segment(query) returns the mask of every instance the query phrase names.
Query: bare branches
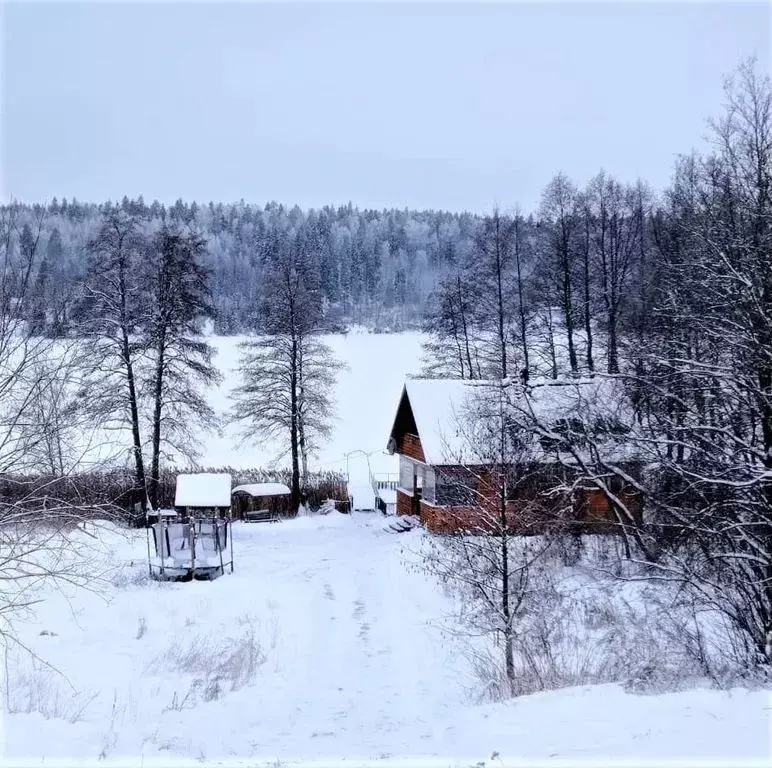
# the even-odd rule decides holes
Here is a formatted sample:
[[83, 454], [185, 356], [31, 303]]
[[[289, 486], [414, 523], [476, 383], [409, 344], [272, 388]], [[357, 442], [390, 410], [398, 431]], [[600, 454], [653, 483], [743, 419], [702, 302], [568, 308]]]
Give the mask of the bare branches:
[[232, 419], [244, 425], [243, 437], [253, 440], [276, 439], [281, 441], [283, 455], [290, 454], [292, 467], [292, 506], [295, 511], [300, 503], [301, 481], [305, 484], [308, 473], [308, 456], [329, 433], [333, 402], [331, 392], [335, 381], [334, 372], [340, 365], [334, 358], [330, 349], [319, 338], [321, 314], [313, 274], [304, 256], [297, 248], [297, 243], [289, 242], [283, 244], [275, 258], [270, 276], [271, 293], [266, 306], [265, 334], [243, 345], [243, 353], [239, 368], [242, 384], [232, 392], [233, 402]]

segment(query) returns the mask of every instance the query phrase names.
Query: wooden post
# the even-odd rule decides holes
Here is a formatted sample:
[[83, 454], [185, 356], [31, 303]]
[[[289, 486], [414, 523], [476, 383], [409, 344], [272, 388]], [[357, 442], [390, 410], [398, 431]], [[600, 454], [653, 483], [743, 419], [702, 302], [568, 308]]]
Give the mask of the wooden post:
[[229, 541], [230, 545], [231, 557], [230, 561], [231, 569], [230, 568], [231, 575], [234, 571], [233, 552], [233, 541], [232, 537], [233, 537], [232, 525], [227, 525], [227, 534]]
[[149, 575], [152, 579], [151, 549], [150, 551], [149, 535], [150, 523], [147, 514], [146, 517], [146, 536], [147, 550], [149, 573]]
[[195, 572], [195, 521], [191, 520], [189, 524], [189, 544], [191, 555], [191, 577], [193, 577]]
[[[224, 566], [222, 550], [222, 544], [220, 540], [219, 521], [216, 517], [213, 521], [214, 532], [215, 534], [214, 538], [216, 543], [220, 559], [221, 575], [224, 575]], [[227, 517], [224, 521], [225, 530], [227, 535]]]
[[164, 561], [167, 536], [165, 525], [166, 525], [163, 517], [159, 510], [158, 521], [158, 529], [161, 547], [161, 558], [160, 573], [162, 577], [165, 575]]

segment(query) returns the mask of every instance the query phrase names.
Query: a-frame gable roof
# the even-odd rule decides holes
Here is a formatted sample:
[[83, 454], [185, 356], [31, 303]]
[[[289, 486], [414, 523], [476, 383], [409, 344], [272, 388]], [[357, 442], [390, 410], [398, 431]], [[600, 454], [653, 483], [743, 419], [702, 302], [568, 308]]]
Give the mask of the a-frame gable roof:
[[463, 447], [463, 415], [466, 409], [469, 395], [473, 393], [474, 386], [483, 383], [460, 380], [430, 379], [410, 379], [405, 382], [390, 436], [399, 445], [401, 436], [406, 433], [418, 435], [427, 464], [440, 465], [457, 464], [462, 459]]

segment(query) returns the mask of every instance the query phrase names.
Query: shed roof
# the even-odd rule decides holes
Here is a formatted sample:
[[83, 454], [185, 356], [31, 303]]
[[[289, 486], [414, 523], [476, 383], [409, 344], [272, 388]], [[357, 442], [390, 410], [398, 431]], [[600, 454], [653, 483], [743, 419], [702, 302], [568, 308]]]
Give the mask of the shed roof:
[[175, 503], [175, 507], [205, 508], [210, 507], [229, 507], [231, 502], [231, 474], [196, 473], [194, 474], [181, 474], [177, 476]]
[[278, 496], [291, 494], [289, 487], [281, 483], [270, 482], [266, 483], [260, 483], [244, 484], [237, 486], [233, 489], [232, 493], [244, 493], [254, 497]]

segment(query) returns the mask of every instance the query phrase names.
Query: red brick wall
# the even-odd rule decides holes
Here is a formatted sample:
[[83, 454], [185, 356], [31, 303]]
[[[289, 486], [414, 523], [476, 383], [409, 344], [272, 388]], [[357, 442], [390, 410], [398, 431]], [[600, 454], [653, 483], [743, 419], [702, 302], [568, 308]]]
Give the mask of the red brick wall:
[[[543, 501], [530, 499], [507, 502], [506, 510], [507, 526], [512, 533], [526, 535], [536, 535], [551, 531], [564, 531], [578, 528], [585, 533], [620, 533], [618, 522], [606, 498], [600, 490], [580, 489], [574, 502], [566, 496]], [[482, 499], [473, 507], [440, 507], [421, 501], [421, 519], [426, 528], [436, 533], [451, 533], [463, 530], [486, 530], [496, 526], [499, 510], [495, 486], [480, 483], [478, 490], [483, 490]], [[640, 498], [634, 494], [621, 494], [639, 524], [641, 520], [640, 515], [641, 503]], [[407, 513], [412, 509], [410, 496], [405, 496]]]
[[[619, 520], [608, 497], [599, 489], [588, 489], [578, 489], [575, 504], [576, 517], [589, 532], [613, 532], [618, 529]], [[640, 494], [631, 490], [621, 492], [618, 496], [632, 515], [635, 524], [642, 524], [642, 500]], [[620, 512], [620, 517], [625, 520], [624, 513]]]
[[412, 495], [409, 495], [398, 489], [396, 495], [397, 499], [396, 506], [396, 515], [408, 515], [412, 514]]
[[453, 533], [463, 530], [485, 529], [484, 519], [485, 515], [478, 507], [439, 507], [421, 501], [421, 520], [427, 529], [436, 533]]
[[[550, 531], [580, 530], [586, 533], [620, 533], [619, 524], [609, 501], [598, 488], [577, 488], [572, 498], [567, 494], [542, 498], [537, 491], [526, 493], [523, 498], [507, 502], [506, 513], [508, 529], [514, 533], [526, 535], [541, 534]], [[499, 513], [499, 487], [495, 477], [485, 470], [476, 471], [478, 499], [475, 505], [468, 507], [461, 506], [445, 507], [433, 505], [424, 501], [420, 501], [420, 517], [426, 529], [438, 533], [451, 533], [463, 530], [483, 530], [494, 527]], [[634, 491], [625, 491], [619, 495], [633, 514], [636, 523], [642, 523], [642, 498]], [[398, 515], [413, 515], [413, 496], [398, 489], [396, 511]], [[414, 452], [400, 451], [414, 459], [423, 455], [419, 439], [412, 435], [405, 435], [415, 441], [410, 444]]]
[[397, 446], [397, 453], [421, 462], [425, 462], [425, 457], [419, 437], [405, 432], [401, 437]]

